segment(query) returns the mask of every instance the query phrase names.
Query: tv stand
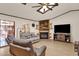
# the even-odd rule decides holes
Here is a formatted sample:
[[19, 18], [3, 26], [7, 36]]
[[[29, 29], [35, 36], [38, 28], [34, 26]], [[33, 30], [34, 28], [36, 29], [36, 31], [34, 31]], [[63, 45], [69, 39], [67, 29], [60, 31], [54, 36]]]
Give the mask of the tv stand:
[[70, 33], [54, 33], [54, 40], [62, 41], [66, 42], [70, 42]]

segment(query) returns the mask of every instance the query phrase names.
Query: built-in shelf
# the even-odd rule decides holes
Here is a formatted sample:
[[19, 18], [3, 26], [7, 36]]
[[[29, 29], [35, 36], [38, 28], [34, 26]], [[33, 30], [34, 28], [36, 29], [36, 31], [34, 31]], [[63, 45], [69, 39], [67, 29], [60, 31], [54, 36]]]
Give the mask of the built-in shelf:
[[42, 20], [44, 21], [39, 21], [39, 30], [41, 31], [44, 30], [42, 31], [46, 30], [49, 30], [49, 20]]

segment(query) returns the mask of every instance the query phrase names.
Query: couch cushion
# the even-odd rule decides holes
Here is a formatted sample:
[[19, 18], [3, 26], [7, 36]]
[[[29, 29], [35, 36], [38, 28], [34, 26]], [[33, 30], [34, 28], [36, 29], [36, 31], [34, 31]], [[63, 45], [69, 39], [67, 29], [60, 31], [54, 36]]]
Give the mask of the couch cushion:
[[13, 40], [13, 44], [19, 45], [25, 47], [32, 47], [32, 45], [31, 41], [27, 40], [15, 39], [17, 40]]

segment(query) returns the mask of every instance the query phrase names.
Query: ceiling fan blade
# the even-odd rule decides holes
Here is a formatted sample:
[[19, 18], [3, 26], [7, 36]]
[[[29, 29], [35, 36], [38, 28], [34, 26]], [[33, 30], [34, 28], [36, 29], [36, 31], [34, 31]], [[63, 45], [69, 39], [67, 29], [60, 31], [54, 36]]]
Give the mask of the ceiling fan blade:
[[45, 3], [48, 5], [49, 5], [49, 3]]
[[50, 4], [52, 5], [47, 5], [50, 6], [58, 6], [58, 3], [53, 4], [55, 5]]
[[43, 3], [39, 3], [37, 4], [44, 5], [44, 3]]
[[50, 3], [39, 3], [37, 4], [44, 5], [48, 5]]
[[52, 5], [47, 5], [50, 6], [54, 6]]
[[60, 4], [56, 3], [55, 2], [54, 6], [58, 6]]
[[28, 3], [22, 3], [20, 4], [26, 5]]
[[32, 8], [38, 7], [42, 7], [40, 6], [32, 6]]

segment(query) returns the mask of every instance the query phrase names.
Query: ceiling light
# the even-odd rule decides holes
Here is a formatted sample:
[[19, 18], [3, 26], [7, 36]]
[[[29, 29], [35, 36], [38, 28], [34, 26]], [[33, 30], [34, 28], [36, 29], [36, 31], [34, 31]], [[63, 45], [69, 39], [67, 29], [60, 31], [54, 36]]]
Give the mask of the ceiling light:
[[41, 3], [41, 7], [36, 11], [39, 12], [43, 14], [50, 10], [51, 10], [56, 6], [58, 6], [58, 3], [53, 4], [47, 3]]
[[43, 14], [49, 10], [49, 9], [46, 5], [44, 6], [43, 6], [39, 9], [37, 11]]

